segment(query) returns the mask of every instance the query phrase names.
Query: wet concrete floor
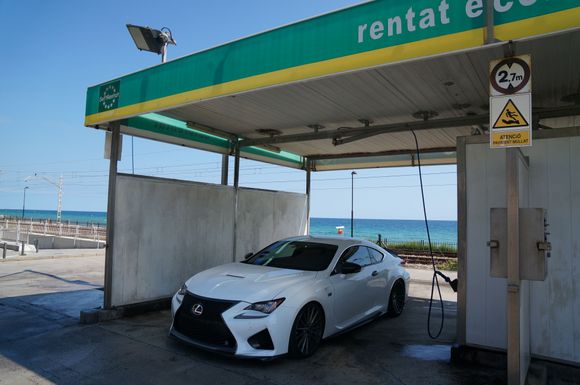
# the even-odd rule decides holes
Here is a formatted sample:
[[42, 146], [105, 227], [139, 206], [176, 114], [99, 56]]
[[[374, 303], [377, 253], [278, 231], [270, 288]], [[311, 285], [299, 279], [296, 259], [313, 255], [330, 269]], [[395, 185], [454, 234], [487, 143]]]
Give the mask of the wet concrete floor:
[[[77, 276], [69, 271], [74, 263], [85, 266], [92, 263], [90, 259], [69, 263], [64, 271], [54, 268], [32, 268], [23, 265], [8, 271], [7, 265], [0, 266], [0, 384], [182, 384], [422, 384], [504, 384], [505, 373], [501, 370], [472, 366], [457, 366], [450, 363], [450, 346], [455, 340], [456, 302], [445, 301], [446, 319], [442, 337], [431, 341], [426, 332], [427, 299], [415, 297], [410, 298], [403, 315], [395, 319], [383, 318], [347, 334], [325, 341], [314, 356], [303, 360], [283, 358], [268, 362], [234, 359], [205, 352], [183, 345], [167, 336], [171, 315], [164, 311], [93, 325], [79, 325], [78, 312], [82, 308], [98, 306], [102, 301], [102, 292], [89, 269]], [[32, 274], [28, 279], [38, 286], [56, 285], [55, 293], [30, 294], [28, 288], [19, 295], [14, 279], [21, 279], [20, 284], [27, 284], [22, 274]], [[411, 294], [427, 292], [428, 286], [412, 288]], [[438, 327], [439, 318], [435, 317], [432, 328]], [[67, 290], [59, 286], [66, 284]], [[26, 270], [45, 273], [37, 274]]]
[[[454, 338], [455, 322], [454, 303], [446, 302], [448, 316], [442, 338], [433, 342], [427, 337], [425, 329], [426, 299], [411, 298], [403, 315], [395, 319], [383, 318], [350, 333], [325, 341], [314, 356], [303, 360], [283, 358], [269, 362], [233, 359], [197, 350], [183, 345], [166, 336], [171, 317], [168, 311], [157, 312], [136, 317], [87, 326], [79, 325], [77, 319], [60, 311], [46, 310], [46, 304], [32, 305], [37, 298], [0, 299], [0, 383], [13, 384], [51, 383], [62, 384], [164, 384], [168, 383], [225, 384], [502, 384], [505, 374], [500, 370], [476, 367], [456, 366], [450, 363], [450, 346]], [[81, 292], [70, 292], [53, 296], [61, 296], [58, 300], [67, 301]]]

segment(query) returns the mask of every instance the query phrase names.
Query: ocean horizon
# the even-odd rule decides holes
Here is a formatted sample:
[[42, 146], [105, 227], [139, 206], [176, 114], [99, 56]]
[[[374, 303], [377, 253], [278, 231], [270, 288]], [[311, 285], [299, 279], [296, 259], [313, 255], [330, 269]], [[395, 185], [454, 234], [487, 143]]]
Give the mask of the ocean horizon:
[[[362, 239], [376, 240], [379, 234], [388, 241], [426, 241], [427, 237], [424, 220], [402, 219], [374, 219], [354, 218], [354, 236]], [[311, 217], [310, 234], [328, 236], [338, 234], [338, 227], [343, 227], [344, 235], [350, 236], [350, 218], [325, 218]], [[431, 239], [435, 242], [457, 244], [457, 220], [429, 220]], [[80, 211], [62, 211], [62, 221], [77, 224], [91, 224], [106, 225], [106, 212]], [[50, 210], [25, 210], [25, 218], [44, 220], [56, 220], [56, 211]], [[22, 217], [22, 210], [14, 209], [0, 209], [0, 215], [16, 217]]]

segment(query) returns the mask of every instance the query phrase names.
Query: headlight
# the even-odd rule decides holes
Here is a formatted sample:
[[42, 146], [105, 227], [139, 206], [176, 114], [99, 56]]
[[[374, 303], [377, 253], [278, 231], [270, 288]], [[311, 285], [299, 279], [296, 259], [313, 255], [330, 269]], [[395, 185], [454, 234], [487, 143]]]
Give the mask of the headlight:
[[281, 298], [275, 300], [255, 303], [250, 305], [243, 310], [253, 310], [268, 314], [272, 313], [278, 306], [284, 302], [285, 298]]
[[239, 319], [260, 318], [265, 317], [276, 309], [284, 302], [285, 298], [280, 298], [274, 300], [254, 303], [244, 308], [244, 311], [249, 311], [246, 313], [242, 313], [235, 317]]

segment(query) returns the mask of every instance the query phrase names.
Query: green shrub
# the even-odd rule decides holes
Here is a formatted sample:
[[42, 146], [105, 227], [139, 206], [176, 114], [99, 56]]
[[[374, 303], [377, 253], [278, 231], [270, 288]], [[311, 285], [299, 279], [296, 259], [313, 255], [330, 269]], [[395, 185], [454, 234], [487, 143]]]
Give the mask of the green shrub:
[[[395, 250], [403, 250], [423, 252], [429, 252], [429, 247], [428, 242], [422, 241], [391, 241], [387, 242], [381, 241], [380, 246], [388, 248]], [[438, 253], [457, 253], [457, 248], [456, 244], [452, 243], [438, 242], [432, 242], [432, 248], [435, 255]]]
[[437, 268], [441, 270], [453, 271], [457, 271], [458, 265], [456, 258], [451, 260], [448, 260], [444, 262], [438, 263], [437, 264]]

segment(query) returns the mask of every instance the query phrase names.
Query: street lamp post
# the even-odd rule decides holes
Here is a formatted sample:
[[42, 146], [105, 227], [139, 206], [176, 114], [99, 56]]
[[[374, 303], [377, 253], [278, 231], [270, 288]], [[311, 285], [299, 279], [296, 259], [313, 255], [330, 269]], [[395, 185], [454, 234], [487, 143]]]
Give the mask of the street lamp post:
[[29, 188], [27, 185], [23, 190], [23, 202], [22, 215], [22, 219], [24, 219], [25, 211], [26, 192], [27, 188], [28, 190]]
[[356, 171], [352, 171], [351, 174], [351, 235], [352, 238], [354, 235], [354, 175], [357, 175]]

